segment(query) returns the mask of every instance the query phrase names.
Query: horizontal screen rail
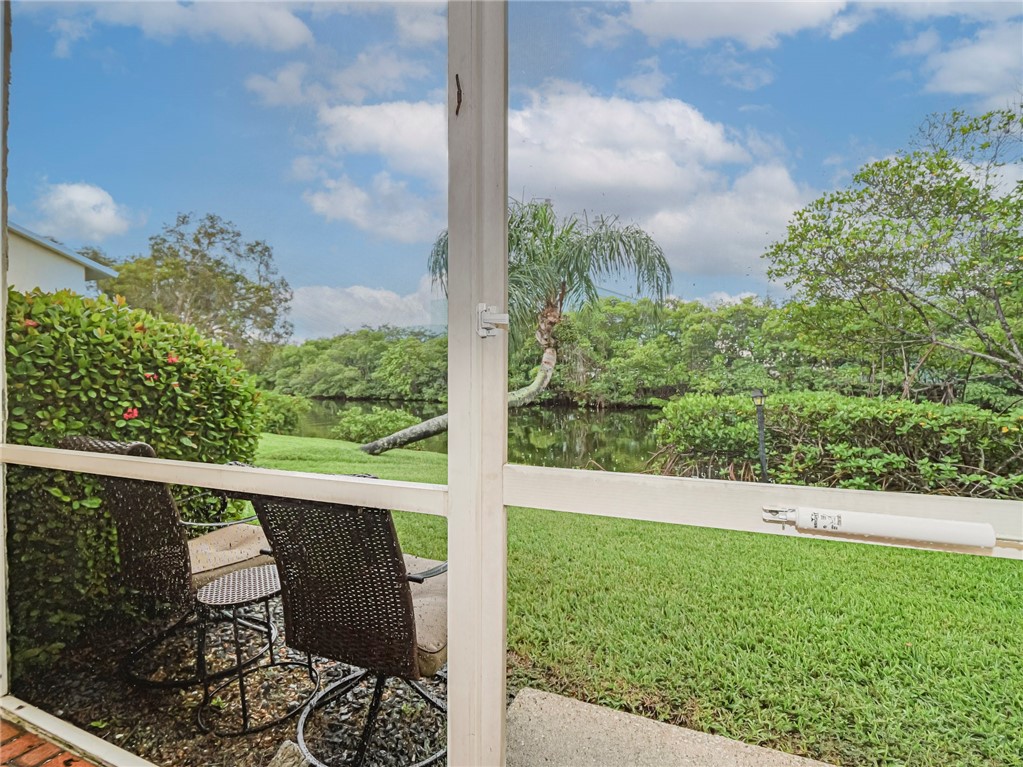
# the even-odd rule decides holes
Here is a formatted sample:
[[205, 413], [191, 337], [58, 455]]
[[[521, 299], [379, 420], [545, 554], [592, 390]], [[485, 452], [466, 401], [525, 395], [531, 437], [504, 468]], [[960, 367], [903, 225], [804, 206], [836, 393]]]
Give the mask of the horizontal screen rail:
[[791, 528], [764, 521], [764, 506], [819, 507], [929, 519], [990, 523], [998, 540], [993, 548], [872, 540], [844, 537], [844, 541], [976, 554], [1023, 560], [1023, 502], [886, 492], [740, 482], [553, 468], [507, 464], [504, 470], [505, 504], [513, 506], [740, 531], [807, 537]]
[[443, 516], [447, 515], [447, 486], [421, 483], [277, 470], [254, 467], [229, 466], [174, 460], [113, 455], [19, 445], [3, 444], [0, 448], [0, 463], [20, 465], [201, 487], [245, 494], [273, 495], [298, 499], [384, 508]]

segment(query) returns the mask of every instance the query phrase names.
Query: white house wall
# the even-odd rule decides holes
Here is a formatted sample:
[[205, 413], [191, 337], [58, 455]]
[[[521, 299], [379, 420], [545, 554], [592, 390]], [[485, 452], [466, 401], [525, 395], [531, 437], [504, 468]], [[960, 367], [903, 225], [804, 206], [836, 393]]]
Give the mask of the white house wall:
[[7, 276], [7, 284], [15, 287], [22, 291], [27, 291], [37, 287], [46, 292], [54, 292], [65, 289], [84, 294], [91, 292], [85, 278], [85, 268], [25, 238], [14, 231], [9, 231], [9, 256]]

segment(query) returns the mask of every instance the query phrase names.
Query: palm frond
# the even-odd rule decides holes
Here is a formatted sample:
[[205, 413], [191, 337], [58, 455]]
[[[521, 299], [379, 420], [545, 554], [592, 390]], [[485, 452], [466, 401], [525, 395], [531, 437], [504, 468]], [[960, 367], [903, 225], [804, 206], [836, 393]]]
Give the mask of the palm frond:
[[448, 294], [447, 287], [448, 252], [448, 231], [444, 230], [438, 237], [431, 249], [428, 259], [428, 269], [434, 285], [441, 285], [446, 298]]
[[[650, 235], [634, 224], [621, 225], [617, 217], [599, 217], [593, 221], [572, 216], [560, 221], [549, 202], [532, 200], [527, 202], [512, 200], [509, 205], [508, 232], [508, 278], [509, 308], [513, 343], [519, 343], [533, 335], [541, 312], [550, 307], [560, 311], [598, 300], [597, 282], [603, 278], [617, 279], [634, 274], [636, 294], [648, 295], [656, 302], [662, 302], [671, 289], [671, 271], [663, 252]], [[444, 230], [435, 241], [428, 258], [428, 268], [434, 283], [441, 285], [447, 296], [448, 233]]]

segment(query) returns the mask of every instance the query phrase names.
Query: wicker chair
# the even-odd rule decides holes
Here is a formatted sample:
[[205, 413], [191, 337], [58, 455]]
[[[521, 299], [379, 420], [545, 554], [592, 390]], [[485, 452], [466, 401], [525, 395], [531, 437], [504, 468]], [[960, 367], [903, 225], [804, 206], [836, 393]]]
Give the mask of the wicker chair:
[[[199, 588], [230, 572], [244, 568], [274, 563], [266, 538], [259, 526], [236, 523], [182, 523], [173, 497], [164, 483], [104, 476], [101, 480], [103, 501], [116, 526], [122, 583], [131, 590], [185, 611], [177, 621], [132, 649], [121, 663], [123, 673], [134, 683], [158, 687], [185, 687], [201, 682], [198, 657], [194, 671], [185, 676], [172, 675], [158, 681], [135, 672], [138, 661], [173, 634], [186, 626], [196, 610], [195, 596]], [[68, 436], [58, 441], [57, 447], [88, 452], [154, 458], [156, 453], [151, 446], [142, 442], [125, 443], [82, 436]], [[214, 531], [188, 541], [185, 525], [215, 527]], [[233, 667], [208, 676], [212, 679], [234, 673], [237, 669]], [[248, 628], [265, 633], [262, 626], [245, 623]], [[272, 643], [272, 635], [265, 640]]]
[[[296, 736], [304, 757], [315, 766], [323, 767], [306, 746], [305, 729], [310, 714], [348, 692], [370, 675], [375, 676], [375, 688], [352, 765], [359, 767], [365, 758], [386, 683], [391, 676], [401, 680], [436, 709], [446, 714], [446, 707], [416, 680], [438, 674], [447, 659], [446, 601], [447, 585], [446, 564], [402, 554], [390, 511], [276, 498], [253, 498], [253, 506], [272, 545], [281, 581], [286, 645], [296, 650], [363, 668], [321, 691], [302, 711]], [[425, 766], [445, 757], [445, 748], [417, 764]]]

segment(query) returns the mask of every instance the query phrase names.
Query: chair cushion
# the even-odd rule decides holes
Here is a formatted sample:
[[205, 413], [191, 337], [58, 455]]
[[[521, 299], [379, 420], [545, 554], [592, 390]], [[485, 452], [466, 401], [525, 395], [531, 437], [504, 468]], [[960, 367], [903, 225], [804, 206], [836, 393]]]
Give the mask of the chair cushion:
[[244, 523], [219, 528], [189, 541], [188, 545], [191, 564], [193, 585], [196, 590], [222, 575], [243, 568], [274, 563], [273, 557], [260, 553], [261, 549], [270, 549], [269, 544], [261, 527]]
[[[417, 656], [420, 674], [424, 676], [432, 676], [446, 663], [447, 653], [447, 619], [446, 615], [447, 593], [447, 572], [428, 579], [422, 584], [410, 583], [413, 602], [417, 640]], [[419, 573], [440, 565], [440, 561], [421, 558], [405, 554], [404, 559], [407, 573]]]

